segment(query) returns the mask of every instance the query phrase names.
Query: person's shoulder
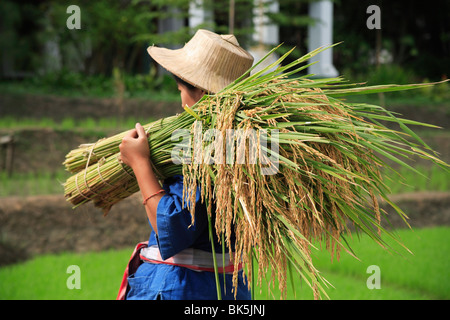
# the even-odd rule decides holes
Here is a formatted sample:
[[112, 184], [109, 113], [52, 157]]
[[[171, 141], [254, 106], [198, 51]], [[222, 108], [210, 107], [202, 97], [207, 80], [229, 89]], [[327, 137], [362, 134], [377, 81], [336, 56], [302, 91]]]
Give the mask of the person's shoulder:
[[[165, 179], [163, 185], [164, 190], [169, 193], [173, 195], [178, 195], [176, 196], [183, 197], [184, 195], [184, 179], [183, 175], [176, 175]], [[201, 186], [197, 185], [196, 196], [196, 201], [200, 200], [201, 193], [200, 191], [200, 187]]]
[[175, 194], [181, 197], [182, 197], [183, 191], [183, 176], [181, 175], [176, 175], [165, 179], [163, 183], [163, 189], [164, 189], [171, 194]]
[[166, 185], [170, 185], [183, 184], [183, 176], [181, 175], [175, 175], [170, 177], [169, 177], [164, 180], [164, 184]]

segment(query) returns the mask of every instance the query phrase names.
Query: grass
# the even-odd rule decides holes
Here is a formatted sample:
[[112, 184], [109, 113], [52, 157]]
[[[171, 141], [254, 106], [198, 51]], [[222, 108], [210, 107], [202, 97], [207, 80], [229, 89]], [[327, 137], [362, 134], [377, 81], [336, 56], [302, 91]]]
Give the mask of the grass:
[[1, 183], [0, 188], [0, 197], [12, 196], [16, 195], [31, 196], [39, 195], [58, 194], [62, 193], [63, 188], [62, 184], [69, 175], [69, 173], [62, 169], [60, 169], [54, 172], [30, 172], [26, 173], [14, 172], [10, 175], [6, 172], [0, 172], [0, 179]]
[[[74, 73], [76, 79], [71, 77], [70, 73], [57, 75], [56, 73], [41, 77], [36, 77], [22, 81], [0, 81], [0, 93], [14, 94], [21, 95], [27, 94], [40, 95], [51, 95], [65, 97], [78, 97], [109, 98], [115, 97], [120, 94], [114, 85], [114, 81], [112, 77], [93, 76], [84, 76]], [[179, 95], [174, 80], [168, 75], [157, 79], [158, 83], [150, 83], [157, 78], [153, 76], [147, 75], [138, 75], [134, 76], [128, 75], [124, 81], [125, 89], [122, 94], [124, 98], [135, 98], [150, 99], [154, 101], [178, 101]]]
[[[83, 254], [69, 253], [54, 255], [43, 255], [22, 264], [6, 267], [0, 269], [0, 299], [22, 299], [26, 300], [45, 299], [57, 300], [61, 299], [68, 300], [115, 299], [118, 290], [125, 265], [130, 255], [130, 250], [119, 250], [117, 251], [106, 251], [99, 253], [87, 253]], [[80, 266], [81, 279], [81, 289], [68, 289], [66, 283], [72, 272], [67, 273], [68, 267], [72, 265]]]
[[[450, 282], [446, 281], [450, 265], [450, 227], [437, 227], [432, 228], [409, 230], [398, 230], [397, 233], [404, 243], [414, 254], [410, 254], [405, 250], [392, 242], [392, 249], [399, 252], [390, 253], [382, 249], [366, 236], [349, 240], [360, 261], [345, 253], [341, 254], [340, 261], [331, 262], [329, 254], [319, 250], [314, 257], [315, 264], [327, 280], [335, 287], [327, 290], [331, 300], [380, 299], [398, 300], [435, 299], [450, 299]], [[54, 255], [43, 255], [23, 263], [0, 268], [0, 299], [48, 299], [52, 300], [67, 299], [83, 300], [98, 299], [115, 299], [125, 265], [129, 258], [132, 248], [119, 250], [113, 250], [95, 253], [66, 253]], [[294, 280], [295, 296], [289, 283], [287, 299], [312, 299], [312, 294], [306, 284]], [[368, 289], [366, 285], [367, 278], [372, 275], [366, 272], [369, 265], [377, 265], [380, 269], [381, 289]], [[66, 282], [73, 273], [67, 273], [67, 268], [72, 265], [80, 266], [80, 289], [67, 289]], [[279, 290], [263, 287], [256, 289], [255, 299], [279, 299]]]
[[[118, 117], [104, 117], [99, 119], [95, 119], [90, 117], [77, 120], [71, 117], [64, 118], [60, 121], [56, 121], [52, 118], [44, 117], [39, 119], [26, 117], [19, 119], [12, 116], [7, 116], [0, 118], [0, 129], [12, 130], [11, 129], [17, 130], [26, 129], [46, 129], [74, 131], [74, 130], [93, 131], [101, 129], [102, 130], [127, 130], [134, 127], [136, 123], [136, 117], [129, 117], [122, 119]], [[152, 118], [143, 119], [140, 121], [150, 122], [156, 120]]]
[[386, 172], [385, 177], [386, 183], [390, 189], [392, 194], [404, 193], [422, 191], [450, 191], [450, 171], [446, 171], [437, 166], [432, 166], [428, 167], [419, 165], [414, 168], [421, 173], [421, 176], [405, 168], [398, 168], [397, 171], [400, 175], [389, 176]]
[[[391, 253], [382, 249], [366, 236], [362, 236], [360, 240], [355, 238], [350, 240], [351, 246], [360, 261], [343, 252], [339, 261], [331, 262], [329, 254], [324, 251], [317, 252], [313, 261], [315, 265], [323, 274], [324, 278], [331, 282], [334, 287], [327, 290], [331, 300], [379, 299], [450, 299], [450, 284], [447, 280], [448, 271], [450, 267], [450, 259], [448, 255], [450, 251], [450, 227], [438, 227], [424, 229], [406, 230], [398, 230], [397, 234], [406, 246], [413, 254], [408, 253], [405, 249], [391, 242], [395, 252]], [[366, 283], [372, 273], [367, 273], [367, 268], [373, 264], [380, 268], [381, 289], [368, 289]], [[296, 282], [296, 296], [300, 299], [312, 299], [312, 294], [305, 283], [300, 291]], [[272, 294], [265, 287], [262, 292], [258, 294], [256, 298], [264, 298]], [[288, 290], [288, 298], [293, 298], [294, 294], [292, 288]], [[275, 297], [279, 295], [278, 290], [273, 289]]]

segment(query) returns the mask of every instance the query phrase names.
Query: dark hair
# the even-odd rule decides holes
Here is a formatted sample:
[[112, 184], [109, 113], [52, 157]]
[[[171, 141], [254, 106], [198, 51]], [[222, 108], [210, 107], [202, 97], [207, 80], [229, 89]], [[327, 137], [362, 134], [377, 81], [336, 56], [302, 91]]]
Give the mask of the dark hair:
[[173, 75], [174, 78], [177, 83], [182, 85], [186, 87], [188, 90], [192, 91], [196, 89], [196, 87], [182, 79], [175, 75]]

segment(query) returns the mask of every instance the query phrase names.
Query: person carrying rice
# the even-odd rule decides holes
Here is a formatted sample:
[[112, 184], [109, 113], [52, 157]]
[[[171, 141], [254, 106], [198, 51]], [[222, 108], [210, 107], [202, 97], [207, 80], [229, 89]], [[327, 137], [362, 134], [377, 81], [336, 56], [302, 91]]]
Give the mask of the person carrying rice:
[[[200, 192], [196, 192], [195, 219], [193, 223], [188, 207], [183, 201], [183, 176], [177, 175], [165, 179], [162, 188], [153, 169], [150, 156], [147, 133], [138, 122], [135, 128], [126, 133], [120, 145], [120, 160], [131, 168], [137, 180], [151, 229], [149, 240], [138, 245], [125, 272], [118, 298], [130, 300], [135, 299], [216, 299], [218, 295], [214, 271], [213, 257], [211, 245], [215, 246], [215, 252], [221, 252], [225, 257], [216, 253], [220, 279], [222, 299], [250, 299], [251, 295], [241, 270], [238, 277], [238, 285], [234, 289], [232, 279], [235, 266], [233, 259], [233, 252], [224, 252], [215, 232], [211, 233], [214, 241], [210, 241], [206, 205], [201, 201]], [[241, 47], [233, 35], [221, 35], [205, 30], [198, 30], [191, 40], [181, 49], [173, 50], [152, 46], [148, 48], [149, 55], [175, 77], [180, 93], [182, 106], [192, 107], [203, 95], [216, 93], [243, 75], [253, 65], [253, 57]]]
[[[282, 64], [294, 48], [261, 70], [254, 70], [281, 46], [273, 48], [264, 58], [254, 64], [251, 56], [240, 47], [233, 35], [222, 36], [200, 29], [182, 49], [174, 50], [152, 47], [147, 50], [153, 59], [176, 77], [184, 111], [177, 115], [161, 119], [95, 142], [81, 145], [68, 153], [63, 164], [72, 175], [64, 184], [64, 196], [75, 208], [90, 201], [106, 215], [116, 203], [140, 191], [152, 230], [148, 241], [138, 244], [125, 271], [117, 299], [248, 299], [254, 297], [254, 288], [264, 283], [273, 288], [277, 282], [281, 297], [285, 297], [288, 280], [293, 285], [296, 277], [312, 290], [314, 299], [328, 298], [327, 289], [330, 285], [313, 263], [313, 250], [327, 249], [333, 259], [339, 259], [341, 251], [356, 257], [347, 240], [355, 234], [365, 234], [385, 249], [391, 248], [384, 237], [394, 241], [410, 252], [389, 227], [389, 212], [380, 207], [379, 200], [385, 201], [409, 227], [407, 214], [389, 199], [390, 189], [384, 181], [399, 176], [398, 166], [420, 174], [410, 163], [416, 157], [430, 161], [445, 170], [450, 167], [408, 125], [437, 128], [433, 125], [397, 117], [386, 108], [372, 104], [347, 101], [348, 96], [424, 88], [439, 83], [373, 85], [348, 83], [342, 78], [321, 79], [300, 73], [311, 65], [303, 63], [330, 47], [318, 48], [289, 63]], [[180, 137], [179, 129], [192, 139], [187, 145], [173, 141]], [[183, 153], [182, 161], [176, 158], [180, 146]], [[188, 159], [194, 151], [194, 162]], [[162, 188], [157, 180], [164, 181]]]

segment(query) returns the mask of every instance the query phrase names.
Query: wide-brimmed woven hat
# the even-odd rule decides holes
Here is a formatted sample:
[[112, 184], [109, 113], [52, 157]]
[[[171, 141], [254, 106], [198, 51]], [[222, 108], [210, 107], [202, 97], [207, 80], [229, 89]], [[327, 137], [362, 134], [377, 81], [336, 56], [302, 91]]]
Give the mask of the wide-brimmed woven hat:
[[150, 56], [165, 69], [187, 82], [198, 88], [210, 93], [216, 93], [220, 91], [232, 82], [244, 74], [253, 64], [253, 56], [241, 47], [234, 35], [219, 35], [211, 31], [200, 29], [195, 34], [189, 42], [187, 42], [183, 48], [174, 50], [170, 49], [151, 46], [147, 49]]

